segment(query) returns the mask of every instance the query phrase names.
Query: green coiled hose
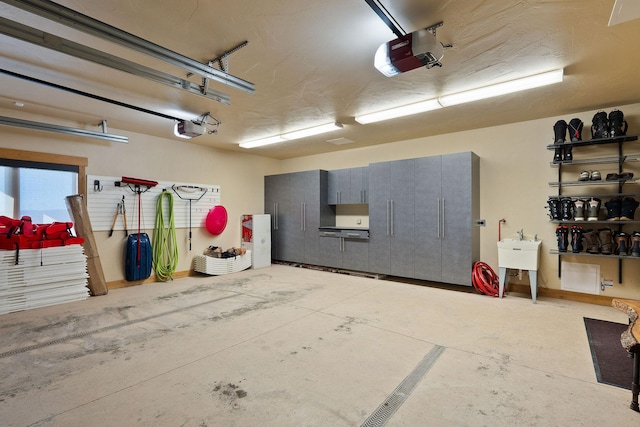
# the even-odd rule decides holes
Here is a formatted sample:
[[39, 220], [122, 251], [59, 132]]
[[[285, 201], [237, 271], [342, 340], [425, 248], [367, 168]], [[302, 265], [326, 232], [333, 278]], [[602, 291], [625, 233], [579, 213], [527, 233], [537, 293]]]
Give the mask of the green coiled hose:
[[[171, 193], [164, 191], [158, 196], [156, 210], [156, 215], [152, 245], [153, 253], [153, 267], [157, 278], [162, 281], [166, 281], [170, 280], [177, 267], [178, 259], [178, 252], [173, 211], [173, 197]], [[166, 196], [168, 200], [169, 224], [165, 226], [163, 210], [163, 201]]]

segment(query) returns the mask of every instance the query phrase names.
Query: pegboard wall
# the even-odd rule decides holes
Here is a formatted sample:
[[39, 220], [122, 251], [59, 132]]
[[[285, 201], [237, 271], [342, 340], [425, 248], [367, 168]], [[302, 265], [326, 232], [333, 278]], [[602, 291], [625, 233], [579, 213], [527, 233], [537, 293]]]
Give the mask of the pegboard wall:
[[[159, 181], [157, 185], [141, 193], [140, 230], [152, 230], [155, 224], [157, 203], [159, 195], [164, 191], [168, 191], [173, 196], [174, 222], [176, 228], [189, 228], [191, 210], [191, 228], [204, 227], [204, 223], [209, 210], [216, 206], [221, 204], [221, 193], [219, 185], [167, 182]], [[121, 181], [122, 177], [97, 176], [87, 175], [87, 208], [94, 231], [110, 231], [118, 210], [118, 204], [124, 200], [128, 232], [133, 233], [138, 231], [138, 195], [133, 187], [126, 184], [115, 185]], [[114, 228], [114, 233], [124, 230], [124, 215], [120, 214], [117, 218]], [[165, 197], [163, 201], [165, 227], [169, 222], [168, 203]], [[191, 199], [191, 207], [188, 199]], [[143, 191], [147, 188], [142, 186]], [[199, 200], [194, 200], [202, 196]]]

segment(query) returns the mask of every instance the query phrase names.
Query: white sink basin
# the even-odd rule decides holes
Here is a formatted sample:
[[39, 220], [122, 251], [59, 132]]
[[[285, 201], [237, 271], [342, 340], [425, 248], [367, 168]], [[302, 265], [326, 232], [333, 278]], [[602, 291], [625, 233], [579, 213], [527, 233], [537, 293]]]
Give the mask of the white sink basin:
[[539, 252], [542, 241], [507, 239], [497, 242], [498, 248], [498, 263], [500, 268], [518, 269], [525, 270], [538, 270], [539, 260]]

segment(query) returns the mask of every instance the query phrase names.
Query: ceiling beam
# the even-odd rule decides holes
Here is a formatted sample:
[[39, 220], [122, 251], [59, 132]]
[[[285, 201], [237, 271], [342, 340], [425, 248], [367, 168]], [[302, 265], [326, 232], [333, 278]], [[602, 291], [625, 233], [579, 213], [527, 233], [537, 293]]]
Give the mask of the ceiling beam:
[[53, 21], [87, 33], [156, 58], [184, 69], [190, 72], [251, 94], [255, 93], [255, 85], [251, 83], [168, 49], [107, 24], [48, 0], [0, 0], [2, 2]]
[[4, 18], [0, 16], [0, 34], [4, 34], [17, 39], [102, 65], [135, 75], [155, 82], [160, 83], [211, 99], [230, 106], [229, 95], [210, 89], [205, 91], [197, 84], [189, 81], [109, 54], [39, 30]]

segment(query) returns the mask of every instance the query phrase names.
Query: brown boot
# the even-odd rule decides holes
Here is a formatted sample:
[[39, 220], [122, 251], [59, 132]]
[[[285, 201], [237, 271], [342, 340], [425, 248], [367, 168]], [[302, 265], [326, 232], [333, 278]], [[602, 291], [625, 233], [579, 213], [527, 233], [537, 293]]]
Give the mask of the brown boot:
[[611, 229], [603, 229], [598, 229], [598, 236], [600, 243], [600, 247], [602, 255], [603, 254], [609, 255], [613, 254], [614, 246], [613, 238]]
[[586, 253], [596, 254], [600, 253], [600, 243], [597, 232], [593, 230], [588, 230], [584, 232], [583, 237], [584, 244], [586, 248]]

